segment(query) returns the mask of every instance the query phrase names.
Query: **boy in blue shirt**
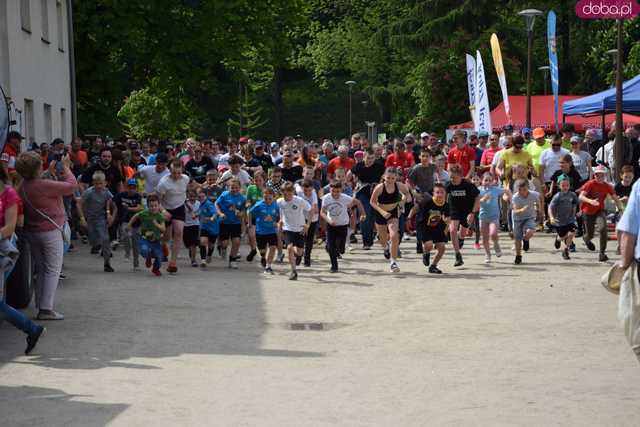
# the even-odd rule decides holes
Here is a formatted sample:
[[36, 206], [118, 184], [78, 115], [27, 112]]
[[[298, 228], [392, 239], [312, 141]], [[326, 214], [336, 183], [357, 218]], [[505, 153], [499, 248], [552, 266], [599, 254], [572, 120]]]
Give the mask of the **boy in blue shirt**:
[[263, 199], [255, 204], [248, 212], [250, 218], [255, 218], [256, 226], [256, 238], [257, 246], [261, 256], [261, 263], [264, 269], [264, 274], [274, 274], [271, 266], [275, 255], [278, 243], [277, 230], [277, 224], [279, 220], [279, 208], [277, 204], [274, 200], [275, 193], [272, 189], [268, 188], [264, 190]]
[[229, 182], [229, 190], [222, 193], [215, 203], [216, 208], [220, 219], [220, 232], [219, 236], [220, 244], [224, 251], [228, 245], [229, 240], [231, 240], [231, 248], [229, 256], [229, 268], [238, 269], [237, 260], [240, 258], [238, 254], [240, 245], [240, 240], [243, 230], [243, 226], [245, 218], [245, 209], [246, 199], [241, 193], [241, 185], [239, 180], [232, 178]]
[[208, 198], [206, 189], [201, 189], [198, 194], [198, 199], [200, 203], [198, 212], [200, 224], [200, 248], [199, 246], [201, 262], [199, 267], [206, 268], [207, 264], [211, 263], [211, 259], [215, 243], [218, 237], [220, 228], [217, 209], [212, 201]]

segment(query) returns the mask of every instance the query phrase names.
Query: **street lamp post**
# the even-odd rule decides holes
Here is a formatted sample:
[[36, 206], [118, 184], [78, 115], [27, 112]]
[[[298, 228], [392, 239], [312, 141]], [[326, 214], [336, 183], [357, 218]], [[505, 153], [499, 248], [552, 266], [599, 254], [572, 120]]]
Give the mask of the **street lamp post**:
[[623, 52], [623, 23], [622, 19], [618, 19], [617, 26], [617, 45], [616, 76], [616, 127], [614, 151], [615, 155], [615, 177], [619, 176], [623, 161], [622, 160], [624, 156], [623, 135], [622, 105], [623, 103], [622, 95], [623, 65], [623, 60], [622, 56]]
[[544, 15], [542, 11], [535, 9], [527, 9], [519, 12], [518, 15], [525, 17], [528, 39], [527, 62], [527, 94], [526, 119], [527, 127], [531, 128], [531, 74], [532, 58], [533, 36], [533, 30], [535, 19], [538, 16]]
[[545, 97], [547, 94], [547, 84], [550, 68], [550, 66], [540, 66], [538, 69], [541, 71], [543, 71], [544, 85], [544, 89], [543, 93]]
[[348, 117], [349, 123], [349, 135], [348, 133], [349, 138], [351, 137], [352, 133], [352, 88], [356, 83], [355, 81], [351, 80], [345, 82], [346, 86], [347, 84], [349, 88], [349, 119]]

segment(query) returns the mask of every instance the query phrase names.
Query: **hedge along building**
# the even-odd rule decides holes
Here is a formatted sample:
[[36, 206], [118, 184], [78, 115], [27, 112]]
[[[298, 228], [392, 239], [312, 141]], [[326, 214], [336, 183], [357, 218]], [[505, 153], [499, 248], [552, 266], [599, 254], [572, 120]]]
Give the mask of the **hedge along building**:
[[61, 138], [68, 143], [74, 135], [75, 123], [75, 95], [73, 69], [72, 13], [70, 0], [0, 0], [0, 84], [10, 102], [10, 109], [13, 122], [10, 129], [20, 131], [25, 138], [23, 148], [28, 144], [45, 142], [49, 143], [55, 138]]

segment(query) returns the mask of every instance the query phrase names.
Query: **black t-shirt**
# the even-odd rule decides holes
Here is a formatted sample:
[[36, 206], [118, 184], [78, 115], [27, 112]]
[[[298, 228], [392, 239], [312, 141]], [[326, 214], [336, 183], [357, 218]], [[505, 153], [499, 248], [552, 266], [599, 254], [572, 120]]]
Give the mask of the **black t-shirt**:
[[117, 194], [118, 190], [119, 184], [123, 182], [124, 180], [123, 176], [119, 169], [111, 164], [105, 169], [100, 162], [99, 163], [91, 166], [87, 169], [85, 171], [81, 177], [80, 181], [88, 185], [92, 185], [92, 180], [93, 174], [97, 171], [102, 171], [105, 175], [108, 188], [112, 194]]
[[467, 180], [463, 179], [460, 184], [456, 185], [449, 183], [446, 189], [448, 196], [448, 201], [450, 208], [451, 216], [465, 216], [472, 212], [475, 202], [476, 197], [479, 195], [479, 191], [477, 187]]
[[135, 193], [131, 196], [127, 191], [116, 194], [114, 198], [114, 203], [116, 204], [118, 211], [118, 218], [121, 223], [128, 222], [135, 213], [128, 210], [127, 208], [131, 208], [135, 207], [140, 206], [142, 202], [142, 198], [139, 193]]
[[254, 157], [248, 160], [244, 159], [243, 158], [244, 163], [243, 167], [252, 177], [255, 171], [252, 169], [261, 165], [258, 160]]
[[195, 158], [190, 159], [185, 166], [185, 170], [187, 174], [197, 182], [201, 184], [205, 181], [207, 172], [215, 167], [212, 160], [208, 157], [203, 157], [200, 161], [196, 161]]
[[358, 177], [359, 181], [363, 183], [379, 183], [385, 171], [384, 164], [376, 161], [371, 166], [367, 167], [363, 161], [355, 164], [351, 170], [354, 175]]
[[554, 172], [550, 179], [550, 182], [555, 182], [556, 184], [554, 187], [553, 196], [559, 191], [559, 185], [557, 182], [558, 177], [562, 175], [568, 176], [570, 184], [570, 191], [575, 192], [580, 186], [582, 182], [582, 179], [580, 175], [575, 169], [571, 169], [569, 173], [564, 173], [561, 169]]
[[633, 185], [626, 186], [622, 185], [622, 182], [618, 182], [614, 187], [615, 194], [620, 198], [625, 197], [629, 197], [631, 193]]
[[416, 217], [416, 224], [421, 224], [427, 227], [444, 229], [446, 225], [443, 218], [449, 216], [449, 205], [445, 200], [445, 204], [439, 205], [434, 201], [432, 197], [426, 199], [419, 202], [418, 207], [418, 211]]
[[303, 177], [303, 170], [302, 166], [298, 165], [294, 165], [289, 168], [282, 167], [282, 179], [289, 182], [294, 183]]
[[273, 162], [271, 156], [266, 154], [264, 154], [261, 156], [254, 155], [254, 159], [263, 169], [266, 174], [273, 166]]

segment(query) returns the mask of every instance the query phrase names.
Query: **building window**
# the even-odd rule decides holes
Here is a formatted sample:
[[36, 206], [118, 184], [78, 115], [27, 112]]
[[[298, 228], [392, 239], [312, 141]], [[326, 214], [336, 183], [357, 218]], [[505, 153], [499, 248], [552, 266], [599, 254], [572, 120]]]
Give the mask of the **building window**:
[[48, 104], [44, 104], [44, 114], [45, 136], [45, 143], [46, 141], [49, 145], [53, 139], [52, 134], [52, 107]]
[[42, 41], [49, 43], [49, 23], [48, 4], [49, 0], [41, 0], [41, 10], [42, 32]]
[[56, 3], [57, 30], [58, 44], [58, 49], [62, 52], [64, 52], [64, 28], [62, 2], [59, 0]]
[[35, 132], [34, 115], [33, 100], [24, 99], [24, 108], [25, 138], [26, 142], [30, 145], [35, 141]]
[[67, 125], [66, 113], [66, 109], [61, 107], [60, 112], [60, 137], [65, 143], [70, 141], [67, 141], [67, 130], [66, 123]]
[[27, 32], [31, 33], [30, 9], [30, 0], [20, 0], [20, 7], [21, 25], [22, 29]]

